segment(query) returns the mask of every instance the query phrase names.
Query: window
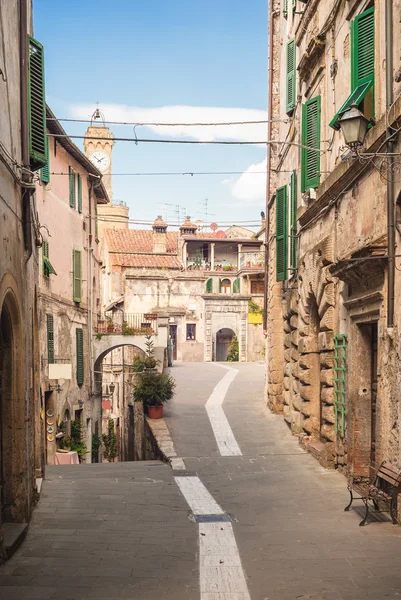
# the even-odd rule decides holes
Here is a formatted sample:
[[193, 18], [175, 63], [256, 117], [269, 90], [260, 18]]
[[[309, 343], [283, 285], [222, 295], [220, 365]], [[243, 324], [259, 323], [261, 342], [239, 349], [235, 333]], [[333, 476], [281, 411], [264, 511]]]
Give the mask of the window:
[[297, 174], [295, 170], [291, 175], [290, 186], [290, 267], [293, 271], [297, 269], [297, 201]]
[[40, 174], [40, 180], [45, 184], [50, 182], [50, 175], [49, 154], [49, 141], [47, 135], [46, 138], [46, 165], [41, 169]]
[[240, 293], [240, 279], [238, 278], [234, 280], [233, 285], [233, 293]]
[[288, 15], [288, 0], [282, 0], [282, 13], [284, 18], [287, 19]]
[[77, 187], [78, 207], [78, 212], [81, 213], [82, 213], [82, 179], [80, 174], [77, 174]]
[[49, 244], [47, 241], [43, 241], [42, 244], [42, 257], [43, 275], [48, 278], [51, 274], [57, 275], [57, 274], [50, 261], [49, 256]]
[[213, 291], [213, 280], [212, 278], [208, 278], [206, 282], [206, 292], [208, 293], [212, 293]]
[[50, 314], [46, 314], [47, 326], [47, 339], [48, 359], [48, 364], [54, 364], [54, 317]]
[[76, 331], [76, 373], [77, 383], [80, 387], [84, 382], [84, 367], [83, 344], [83, 328], [77, 328]]
[[302, 108], [302, 140], [301, 161], [301, 189], [304, 193], [307, 189], [319, 187], [320, 182], [320, 126], [321, 100], [320, 95], [307, 101]]
[[219, 281], [219, 289], [221, 293], [226, 294], [231, 294], [231, 281], [228, 279], [223, 279]]
[[70, 168], [69, 166], [69, 203], [70, 207], [75, 208], [76, 204], [75, 195], [75, 182], [76, 176], [74, 171], [71, 166]]
[[288, 233], [287, 222], [287, 186], [282, 186], [276, 190], [276, 281], [285, 281], [287, 278], [287, 237]]
[[254, 295], [260, 294], [264, 294], [264, 280], [251, 280], [251, 294]]
[[81, 302], [82, 290], [82, 272], [81, 251], [73, 250], [73, 302]]
[[187, 341], [195, 341], [196, 339], [196, 324], [187, 324], [186, 327], [186, 337]]
[[296, 99], [296, 50], [295, 41], [294, 39], [287, 43], [286, 71], [286, 113], [291, 114], [295, 107]]
[[46, 146], [46, 113], [44, 71], [44, 55], [43, 46], [36, 40], [28, 35], [28, 112], [29, 134], [29, 145], [30, 165], [32, 170], [37, 170], [43, 167], [47, 164]]
[[334, 335], [334, 397], [335, 419], [335, 426], [336, 432], [340, 434], [341, 437], [344, 437], [345, 431], [345, 409], [346, 375], [346, 357], [347, 335]]
[[374, 72], [375, 48], [374, 39], [375, 35], [374, 22], [374, 6], [359, 15], [351, 22], [351, 92], [349, 96], [335, 116], [329, 124], [333, 128], [339, 131], [340, 127], [338, 121], [345, 112], [350, 108], [352, 104], [358, 104], [361, 111], [369, 119], [374, 117]]

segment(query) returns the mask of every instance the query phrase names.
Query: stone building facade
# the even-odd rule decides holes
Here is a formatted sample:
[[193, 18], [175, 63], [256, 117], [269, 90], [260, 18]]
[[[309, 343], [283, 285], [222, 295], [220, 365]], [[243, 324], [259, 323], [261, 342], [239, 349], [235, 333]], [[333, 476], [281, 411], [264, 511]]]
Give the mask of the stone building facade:
[[[37, 277], [37, 245], [39, 241], [39, 225], [36, 213], [33, 178], [45, 160], [44, 136], [39, 129], [44, 127], [43, 74], [43, 46], [28, 35], [32, 32], [32, 9], [30, 0], [18, 2], [2, 3], [0, 15], [4, 54], [0, 63], [0, 291], [0, 545], [0, 560], [7, 558], [9, 550], [26, 527], [36, 498], [37, 482], [42, 477], [44, 464], [41, 448], [41, 433], [39, 395], [39, 347], [37, 311], [38, 302]], [[38, 112], [35, 119], [30, 113], [29, 96], [37, 101]], [[32, 82], [32, 71], [36, 72], [38, 85]], [[36, 146], [33, 142], [34, 131], [38, 134]]]
[[36, 191], [38, 217], [41, 224], [41, 247], [38, 297], [41, 368], [41, 404], [44, 415], [43, 420], [46, 460], [48, 464], [54, 464], [58, 433], [70, 434], [72, 420], [79, 419], [82, 438], [86, 446], [85, 462], [92, 462], [92, 434], [101, 435], [101, 396], [94, 383], [93, 343], [97, 321], [101, 308], [99, 257], [98, 253], [99, 241], [97, 229], [97, 204], [107, 204], [108, 197], [99, 171], [65, 134], [64, 130], [47, 106], [48, 162], [46, 168], [42, 169]]
[[[393, 153], [399, 153], [399, 122], [401, 106], [399, 17], [401, 2], [395, 0], [386, 14], [386, 1], [338, 1], [330, 3], [319, 0], [288, 2], [271, 0], [269, 13], [272, 45], [269, 63], [272, 80], [269, 101], [273, 145], [268, 166], [267, 222], [269, 235], [268, 296], [267, 394], [269, 406], [282, 413], [292, 431], [323, 465], [370, 477], [384, 459], [401, 466], [399, 399], [400, 306], [390, 300], [400, 290], [399, 263], [399, 210], [398, 197], [401, 187], [399, 159], [389, 156], [389, 137], [392, 141]], [[356, 156], [346, 147], [339, 119], [356, 102], [360, 111], [370, 122], [365, 141]], [[393, 37], [386, 42], [385, 27]], [[394, 274], [395, 294], [390, 281]]]

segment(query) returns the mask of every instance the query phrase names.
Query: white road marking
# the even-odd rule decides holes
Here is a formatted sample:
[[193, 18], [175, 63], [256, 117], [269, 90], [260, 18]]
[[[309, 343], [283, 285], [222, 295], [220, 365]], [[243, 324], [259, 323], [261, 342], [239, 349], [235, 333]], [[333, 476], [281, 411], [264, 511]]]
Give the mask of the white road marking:
[[231, 523], [201, 523], [199, 527], [200, 567], [200, 600], [250, 600], [248, 589]]
[[241, 456], [242, 453], [232, 431], [231, 427], [227, 419], [223, 410], [222, 405], [230, 385], [238, 373], [238, 370], [221, 365], [217, 365], [229, 371], [219, 382], [215, 387], [205, 406], [215, 437], [221, 456]]
[[175, 480], [194, 515], [224, 514], [223, 510], [217, 503], [197, 476], [176, 476]]

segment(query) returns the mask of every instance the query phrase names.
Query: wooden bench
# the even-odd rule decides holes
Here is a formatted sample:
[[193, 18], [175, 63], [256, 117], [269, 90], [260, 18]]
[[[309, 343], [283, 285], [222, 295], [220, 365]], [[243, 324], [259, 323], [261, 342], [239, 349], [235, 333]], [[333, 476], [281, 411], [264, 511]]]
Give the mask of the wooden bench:
[[[364, 518], [358, 525], [363, 526], [367, 524], [369, 513], [369, 502], [373, 503], [375, 509], [379, 511], [379, 502], [386, 502], [389, 506], [389, 510], [393, 524], [397, 524], [397, 496], [400, 491], [399, 488], [401, 481], [401, 471], [387, 461], [383, 461], [378, 470], [375, 476], [375, 480], [373, 484], [366, 481], [367, 478], [355, 476], [349, 480], [348, 487], [351, 499], [344, 511], [349, 511], [351, 507], [353, 500], [363, 500], [366, 510]], [[353, 498], [355, 493], [360, 497]]]

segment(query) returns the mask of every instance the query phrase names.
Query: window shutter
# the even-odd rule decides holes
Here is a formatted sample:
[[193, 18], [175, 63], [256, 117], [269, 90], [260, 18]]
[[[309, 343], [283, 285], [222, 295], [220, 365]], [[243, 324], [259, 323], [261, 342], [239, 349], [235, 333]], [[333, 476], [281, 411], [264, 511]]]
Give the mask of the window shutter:
[[286, 113], [289, 114], [292, 112], [295, 107], [296, 99], [296, 49], [295, 40], [290, 40], [287, 44], [286, 71]]
[[82, 271], [81, 252], [73, 249], [73, 302], [81, 302], [82, 288]]
[[84, 366], [83, 343], [83, 328], [77, 328], [76, 331], [76, 373], [77, 383], [80, 387], [84, 382]]
[[291, 176], [290, 187], [290, 191], [291, 195], [290, 200], [290, 266], [294, 271], [297, 267], [297, 240], [296, 236], [297, 232], [297, 175], [295, 170]]
[[44, 70], [44, 53], [43, 46], [36, 40], [28, 35], [28, 113], [29, 135], [29, 144], [30, 166], [33, 171], [45, 166], [47, 162], [46, 149], [46, 112], [45, 93]]
[[375, 35], [374, 24], [374, 6], [359, 15], [351, 22], [351, 86], [353, 90], [364, 83], [370, 82], [374, 83], [374, 69], [375, 51], [374, 39]]
[[287, 185], [276, 189], [276, 281], [285, 281], [287, 278]]
[[48, 364], [54, 364], [54, 317], [50, 314], [46, 314], [47, 322], [47, 337], [48, 359]]
[[98, 230], [98, 212], [96, 198], [94, 203], [95, 211], [95, 238], [97, 241], [99, 237]]
[[282, 0], [283, 6], [282, 13], [284, 18], [287, 19], [288, 15], [288, 0]]
[[77, 186], [78, 206], [78, 212], [81, 213], [82, 213], [82, 179], [80, 174], [77, 174]]
[[238, 278], [234, 280], [233, 285], [233, 293], [240, 293], [240, 279]]
[[70, 207], [75, 208], [75, 173], [71, 166], [70, 168], [69, 166], [69, 203]]
[[294, 13], [296, 10], [296, 0], [292, 0], [292, 9], [293, 15], [294, 17]]
[[46, 138], [46, 164], [41, 170], [40, 174], [40, 178], [43, 183], [49, 183], [50, 179], [49, 157], [49, 141], [47, 135]]
[[318, 96], [307, 101], [302, 108], [302, 145], [310, 148], [302, 148], [301, 157], [301, 188], [303, 193], [310, 188], [315, 188], [319, 186], [320, 182], [320, 126], [321, 98]]
[[223, 280], [219, 279], [218, 288], [219, 293], [221, 293], [222, 281]]
[[49, 277], [49, 270], [48, 268], [46, 259], [50, 258], [49, 257], [49, 245], [47, 241], [43, 241], [42, 244], [42, 256], [43, 274], [45, 277]]
[[211, 293], [213, 290], [213, 280], [212, 278], [208, 278], [206, 282], [206, 291], [207, 293]]

